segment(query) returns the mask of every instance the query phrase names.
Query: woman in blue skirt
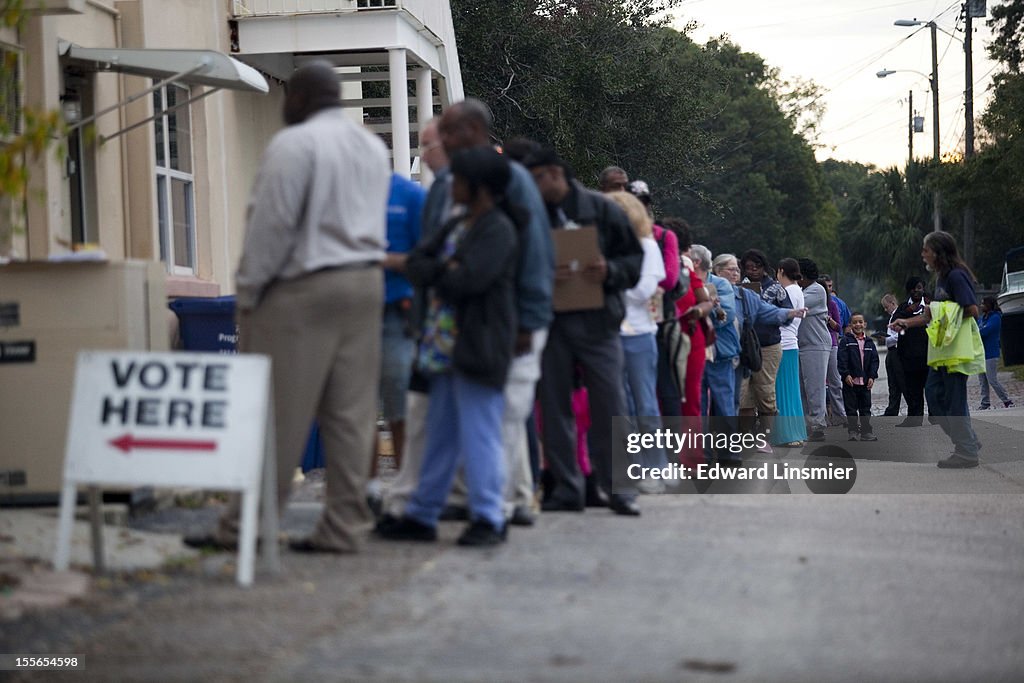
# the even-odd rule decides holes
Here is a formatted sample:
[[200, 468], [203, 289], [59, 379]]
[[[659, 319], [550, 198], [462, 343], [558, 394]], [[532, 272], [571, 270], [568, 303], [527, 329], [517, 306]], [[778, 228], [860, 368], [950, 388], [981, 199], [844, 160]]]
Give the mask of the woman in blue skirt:
[[[785, 447], [800, 447], [807, 438], [800, 388], [799, 365], [799, 353], [797, 335], [801, 321], [799, 317], [793, 319], [790, 324], [780, 327], [781, 337], [782, 358], [776, 380], [776, 396], [778, 415], [774, 424], [775, 431], [771, 436], [772, 444]], [[780, 260], [777, 271], [777, 279], [784, 287], [790, 298], [793, 309], [804, 309], [804, 294], [797, 282], [801, 277], [797, 260], [790, 258]]]

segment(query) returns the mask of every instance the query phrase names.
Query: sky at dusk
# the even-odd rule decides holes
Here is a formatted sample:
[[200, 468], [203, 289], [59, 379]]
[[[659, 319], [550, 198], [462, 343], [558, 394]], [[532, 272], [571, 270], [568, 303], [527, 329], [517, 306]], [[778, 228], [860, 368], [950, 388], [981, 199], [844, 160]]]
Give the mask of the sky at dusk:
[[[928, 27], [898, 27], [893, 22], [900, 19], [934, 20], [939, 28], [937, 35], [940, 108], [940, 149], [942, 155], [963, 151], [965, 68], [960, 1], [942, 0], [738, 0], [685, 0], [673, 13], [677, 28], [692, 20], [700, 25], [690, 36], [699, 43], [724, 33], [744, 50], [760, 54], [768, 64], [780, 68], [782, 77], [811, 79], [828, 91], [823, 98], [827, 108], [818, 139], [818, 159], [833, 158], [874, 164], [881, 167], [906, 164], [908, 149], [908, 92], [913, 91], [914, 110], [925, 117], [924, 132], [914, 135], [914, 157], [930, 157], [933, 151], [931, 94], [927, 77], [931, 71], [931, 41]], [[986, 48], [993, 38], [986, 19], [973, 19], [974, 97], [975, 119], [979, 118], [987, 103], [989, 86], [997, 64], [989, 60]], [[907, 70], [880, 79], [875, 74], [882, 69]], [[989, 10], [999, 2], [988, 0]]]

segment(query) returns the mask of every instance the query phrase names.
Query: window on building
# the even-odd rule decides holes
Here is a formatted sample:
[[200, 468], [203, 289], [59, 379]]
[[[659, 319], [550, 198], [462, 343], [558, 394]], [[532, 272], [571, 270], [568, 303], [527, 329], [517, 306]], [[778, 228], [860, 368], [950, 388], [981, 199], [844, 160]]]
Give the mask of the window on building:
[[160, 115], [155, 120], [155, 150], [159, 241], [161, 259], [172, 274], [196, 274], [194, 188], [190, 106], [180, 106], [191, 98], [187, 88], [171, 84], [154, 92], [154, 112]]
[[357, 4], [357, 8], [362, 9], [396, 7], [396, 0], [358, 0]]

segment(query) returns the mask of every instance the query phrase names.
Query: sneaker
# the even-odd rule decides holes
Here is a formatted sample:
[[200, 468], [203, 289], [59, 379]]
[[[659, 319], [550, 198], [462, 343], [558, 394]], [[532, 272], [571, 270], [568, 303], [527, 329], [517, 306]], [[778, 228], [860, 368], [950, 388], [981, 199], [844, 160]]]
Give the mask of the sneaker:
[[660, 494], [665, 492], [665, 485], [663, 481], [659, 479], [642, 479], [637, 485], [637, 490], [642, 494]]
[[820, 430], [814, 431], [808, 436], [807, 441], [812, 442], [821, 442], [826, 440], [824, 432]]
[[778, 445], [783, 448], [800, 448], [804, 446], [804, 442], [799, 440], [793, 441]]
[[389, 524], [378, 524], [374, 531], [379, 537], [390, 540], [403, 540], [427, 542], [437, 541], [437, 531], [436, 527], [424, 524], [407, 516], [404, 516]]
[[955, 452], [947, 458], [937, 462], [937, 467], [947, 469], [965, 469], [978, 467], [979, 461], [978, 457], [971, 458]]
[[1004, 408], [1011, 408], [1016, 406], [1012, 400], [1008, 400], [1004, 402]]
[[991, 405], [983, 404], [979, 406], [977, 410], [980, 411], [989, 410]]
[[848, 436], [848, 440], [851, 441], [858, 441], [858, 436], [856, 432], [850, 432]]
[[500, 530], [494, 527], [489, 521], [478, 519], [472, 522], [460, 536], [457, 541], [457, 545], [469, 547], [482, 547], [498, 545], [506, 541], [507, 535], [507, 525], [503, 526]]
[[870, 442], [874, 442], [878, 440], [877, 436], [873, 434], [864, 434], [860, 436], [860, 441]]
[[519, 526], [525, 526], [527, 527], [535, 525], [535, 516], [526, 505], [516, 505], [512, 515], [508, 521], [508, 524]]

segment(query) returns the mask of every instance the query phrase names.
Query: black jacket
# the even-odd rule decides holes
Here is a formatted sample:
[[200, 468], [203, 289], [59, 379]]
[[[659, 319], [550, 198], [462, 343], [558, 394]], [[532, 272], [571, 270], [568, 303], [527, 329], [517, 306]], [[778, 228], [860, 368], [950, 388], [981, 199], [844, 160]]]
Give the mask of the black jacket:
[[607, 264], [607, 275], [603, 285], [605, 297], [605, 307], [602, 315], [607, 328], [617, 332], [625, 314], [622, 292], [635, 286], [639, 279], [643, 258], [643, 250], [625, 213], [613, 202], [600, 193], [586, 188], [574, 179], [570, 181], [571, 188], [570, 193], [559, 207], [550, 207], [553, 229], [561, 229], [556, 210], [561, 209], [568, 218], [581, 226], [596, 225], [600, 250]]
[[844, 382], [846, 377], [869, 379], [878, 379], [879, 357], [874, 341], [869, 337], [865, 336], [864, 351], [864, 363], [862, 367], [858, 342], [853, 333], [846, 333], [839, 342], [837, 358], [839, 373]]
[[[517, 238], [515, 226], [507, 215], [499, 209], [494, 209], [479, 218], [463, 235], [450, 261], [442, 257], [444, 242], [459, 221], [451, 220], [442, 229], [415, 247], [408, 255], [405, 274], [413, 284], [421, 288], [434, 287], [441, 298], [454, 306], [457, 330], [453, 355], [453, 364], [456, 370], [479, 383], [498, 388], [504, 387], [513, 355], [517, 327], [515, 297], [515, 278], [517, 258]], [[449, 263], [455, 263], [455, 268], [449, 268]]]
[[[896, 350], [899, 357], [904, 363], [917, 368], [927, 367], [928, 339], [925, 327], [916, 327], [908, 329], [899, 336]], [[894, 320], [903, 319], [909, 319], [915, 317], [919, 304], [914, 304], [910, 302], [905, 302], [896, 310], [892, 316]]]

